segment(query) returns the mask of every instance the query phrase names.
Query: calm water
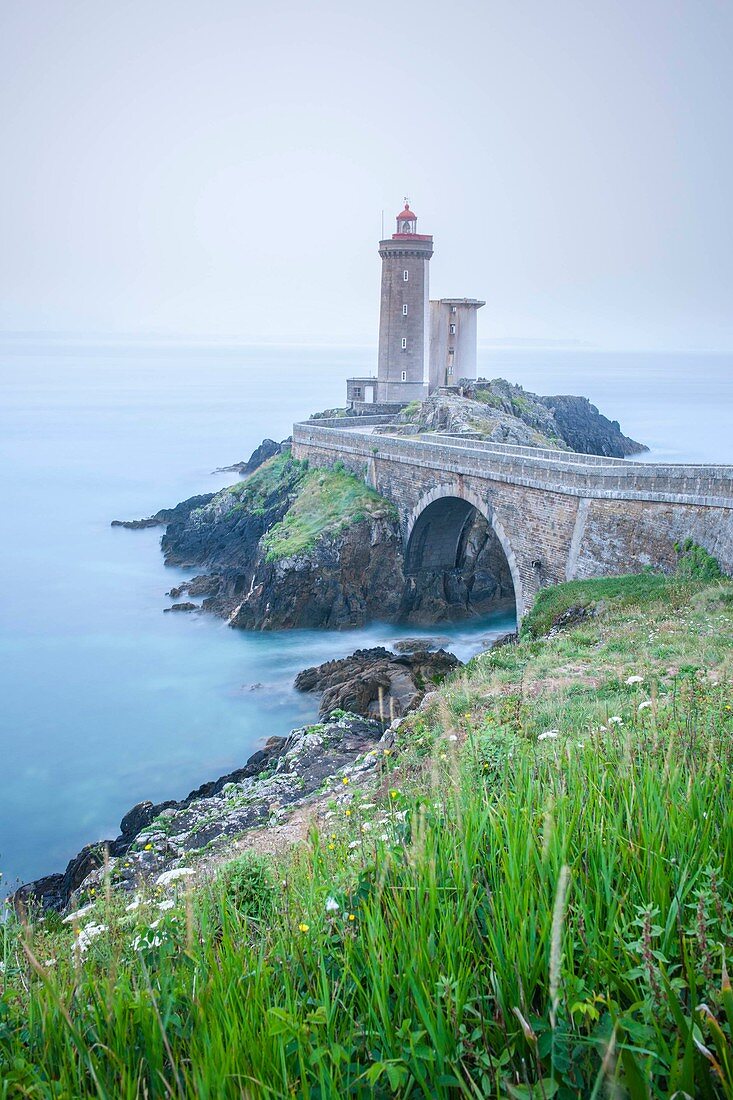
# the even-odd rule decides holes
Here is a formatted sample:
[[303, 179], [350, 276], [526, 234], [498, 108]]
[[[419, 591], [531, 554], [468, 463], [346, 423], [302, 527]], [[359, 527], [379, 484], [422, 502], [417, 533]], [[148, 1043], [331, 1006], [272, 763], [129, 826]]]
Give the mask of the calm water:
[[[380, 624], [348, 635], [305, 632], [246, 636], [209, 617], [164, 615], [164, 592], [185, 575], [163, 567], [158, 548], [159, 530], [132, 532], [109, 528], [110, 519], [144, 516], [198, 492], [215, 489], [232, 480], [232, 475], [211, 475], [213, 468], [246, 458], [263, 436], [285, 437], [294, 418], [341, 402], [345, 375], [370, 370], [373, 350], [81, 345], [6, 343], [0, 348], [0, 419], [2, 590], [0, 609], [0, 741], [3, 783], [0, 801], [0, 866], [8, 884], [59, 869], [83, 843], [115, 834], [120, 817], [136, 800], [184, 796], [195, 785], [242, 764], [262, 739], [315, 717], [315, 700], [292, 691], [292, 678], [302, 666], [406, 634]], [[730, 426], [732, 358], [506, 350], [482, 353], [482, 374], [506, 377], [540, 393], [585, 393], [629, 433], [653, 446], [652, 459], [733, 462]], [[487, 637], [512, 625], [505, 619], [439, 631], [460, 656], [469, 656]]]

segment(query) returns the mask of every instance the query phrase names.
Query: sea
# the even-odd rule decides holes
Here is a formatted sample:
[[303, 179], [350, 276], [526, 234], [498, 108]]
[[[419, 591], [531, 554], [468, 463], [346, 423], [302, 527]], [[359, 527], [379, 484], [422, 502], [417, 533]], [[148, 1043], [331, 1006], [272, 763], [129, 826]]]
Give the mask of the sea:
[[[132, 531], [109, 526], [112, 520], [144, 517], [194, 494], [219, 489], [238, 477], [213, 470], [247, 458], [263, 437], [285, 439], [294, 420], [343, 403], [345, 377], [373, 372], [375, 348], [245, 346], [223, 343], [42, 338], [23, 336], [0, 340], [0, 859], [1, 889], [63, 868], [85, 843], [117, 835], [121, 816], [137, 801], [181, 798], [196, 786], [240, 766], [268, 738], [315, 719], [318, 700], [295, 692], [292, 679], [302, 667], [420, 632], [375, 622], [359, 631], [244, 633], [206, 615], [164, 614], [166, 591], [190, 574], [163, 566], [159, 529]], [[541, 394], [585, 394], [628, 434], [650, 446], [644, 461], [733, 463], [733, 356], [720, 354], [604, 352], [587, 349], [493, 347], [480, 350], [479, 374], [508, 379]], [[505, 614], [421, 633], [446, 637], [452, 650], [465, 659], [514, 625], [511, 616]]]

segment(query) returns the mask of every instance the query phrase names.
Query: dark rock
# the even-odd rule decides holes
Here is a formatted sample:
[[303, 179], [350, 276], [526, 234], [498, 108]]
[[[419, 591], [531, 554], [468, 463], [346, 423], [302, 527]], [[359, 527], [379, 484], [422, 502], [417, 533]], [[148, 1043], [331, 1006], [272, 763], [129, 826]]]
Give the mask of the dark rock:
[[[322, 537], [310, 551], [292, 558], [270, 563], [259, 551], [250, 572], [245, 575], [249, 580], [225, 600], [204, 601], [204, 609], [228, 612], [230, 625], [238, 628], [267, 630], [304, 627], [338, 629], [359, 627], [376, 618], [387, 620], [399, 618], [403, 585], [401, 536], [396, 521], [381, 518], [354, 523], [344, 530]], [[228, 572], [222, 587], [227, 584]]]
[[338, 709], [373, 718], [390, 719], [401, 716], [418, 705], [426, 690], [460, 665], [456, 657], [442, 649], [433, 652], [421, 650], [411, 654], [397, 655], [380, 646], [357, 651], [349, 657], [302, 670], [295, 679], [295, 689], [306, 692], [321, 691], [320, 713], [323, 717]]
[[212, 597], [216, 595], [219, 585], [219, 578], [211, 575], [203, 574], [195, 577], [188, 581], [184, 582], [179, 586], [171, 588], [167, 594], [171, 598], [176, 599], [185, 594], [196, 596]]
[[193, 510], [204, 506], [212, 500], [214, 493], [198, 495], [188, 499], [169, 509], [161, 509], [155, 515], [145, 519], [121, 521], [113, 520], [110, 526], [131, 529], [142, 529], [157, 526], [163, 526], [171, 523], [183, 521]]
[[232, 472], [238, 472], [242, 477], [246, 477], [260, 467], [267, 460], [282, 451], [284, 445], [267, 438], [254, 450], [247, 462], [236, 463], [230, 466], [217, 468], [213, 473]]
[[177, 805], [174, 801], [168, 801], [154, 805], [151, 801], [144, 801], [135, 805], [122, 819], [120, 823], [120, 836], [118, 840], [124, 841], [133, 839], [139, 832], [153, 821], [163, 810]]
[[570, 396], [553, 396], [540, 398], [542, 402], [552, 413], [563, 438], [573, 450], [582, 453], [620, 458], [647, 451], [648, 447], [624, 435], [621, 431], [618, 421], [608, 420], [586, 397]]
[[164, 613], [171, 612], [190, 612], [200, 610], [199, 605], [191, 602], [183, 602], [175, 604], [168, 608], [164, 608]]
[[553, 636], [564, 629], [595, 618], [597, 614], [598, 609], [596, 605], [591, 604], [589, 605], [575, 605], [568, 608], [555, 618], [549, 631], [547, 636]]
[[447, 638], [408, 638], [397, 641], [393, 643], [393, 649], [399, 653], [411, 653], [434, 650], [442, 648], [449, 643]]

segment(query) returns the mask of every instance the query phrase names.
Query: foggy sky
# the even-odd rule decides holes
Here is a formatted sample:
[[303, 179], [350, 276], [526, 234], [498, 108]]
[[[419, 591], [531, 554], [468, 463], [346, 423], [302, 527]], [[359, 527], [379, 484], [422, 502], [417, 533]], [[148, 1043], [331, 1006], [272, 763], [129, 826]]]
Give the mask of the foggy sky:
[[0, 330], [191, 335], [227, 339], [348, 343], [376, 341], [381, 210], [389, 233], [406, 193], [419, 217], [418, 230], [435, 235], [431, 295], [483, 297], [479, 339], [583, 340], [602, 347], [733, 349], [733, 1], [727, 0], [408, 0], [402, 3], [286, 0], [1, 0], [0, 22]]

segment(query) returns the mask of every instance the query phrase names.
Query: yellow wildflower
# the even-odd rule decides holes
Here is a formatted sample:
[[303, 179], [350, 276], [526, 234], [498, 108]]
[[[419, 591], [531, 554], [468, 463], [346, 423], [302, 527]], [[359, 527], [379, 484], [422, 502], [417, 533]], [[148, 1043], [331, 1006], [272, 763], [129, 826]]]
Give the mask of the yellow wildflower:
[[300, 932], [303, 933], [307, 933], [309, 930], [309, 926], [306, 922], [301, 922], [298, 927]]

